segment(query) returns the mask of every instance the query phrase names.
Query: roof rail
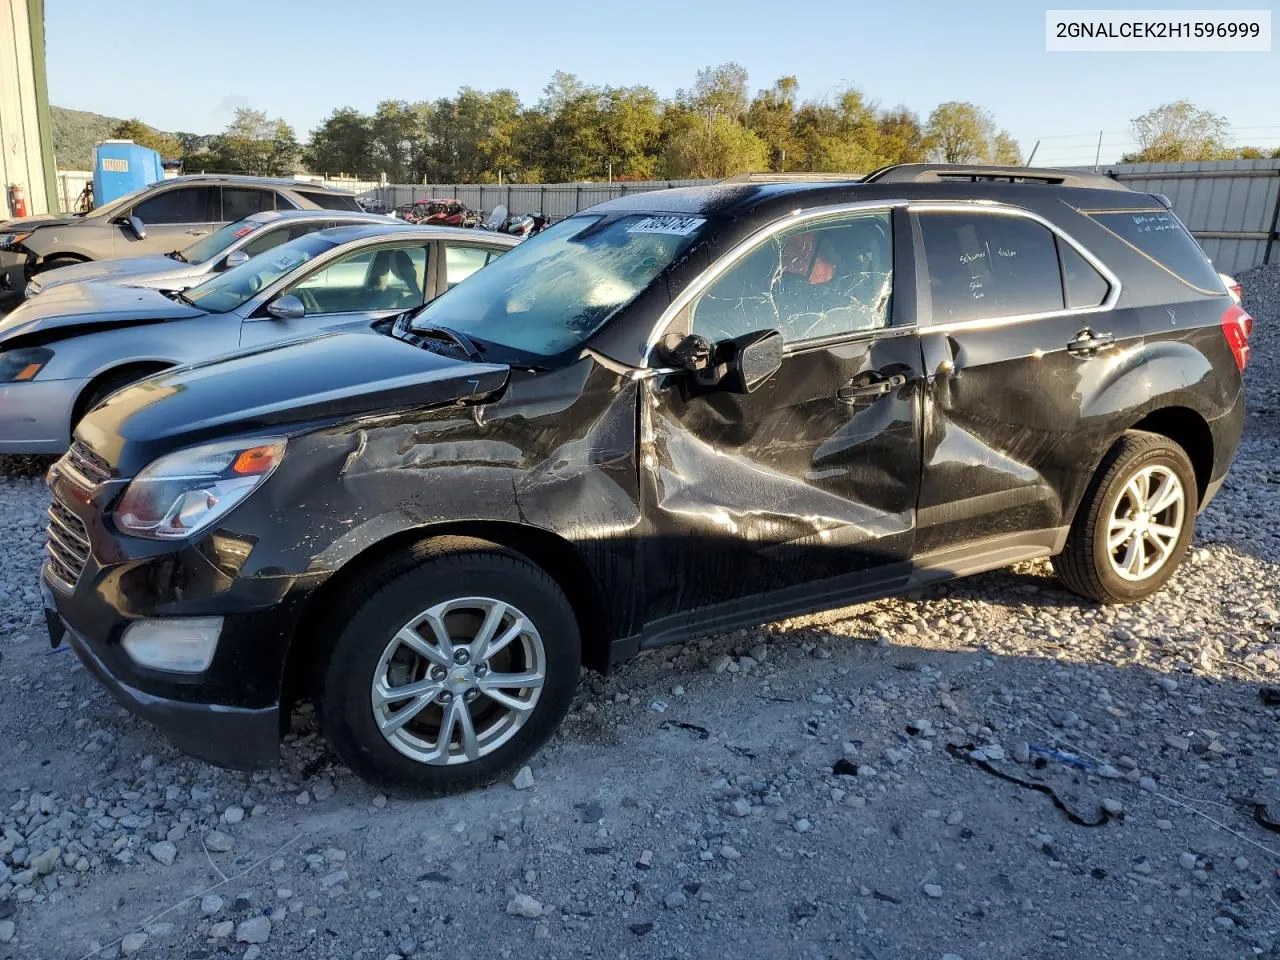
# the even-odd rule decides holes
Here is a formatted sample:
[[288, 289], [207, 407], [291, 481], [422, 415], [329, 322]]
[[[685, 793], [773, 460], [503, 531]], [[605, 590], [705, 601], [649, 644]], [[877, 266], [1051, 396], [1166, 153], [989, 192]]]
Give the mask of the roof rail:
[[866, 182], [892, 183], [981, 181], [1038, 184], [1058, 186], [1128, 191], [1128, 187], [1106, 175], [1068, 170], [1019, 166], [1004, 166], [949, 164], [911, 163], [887, 166], [874, 171], [865, 178]]
[[775, 183], [798, 182], [854, 182], [863, 180], [863, 175], [850, 173], [817, 173], [795, 172], [782, 173], [772, 172], [762, 172], [758, 173], [744, 173], [722, 179], [717, 182], [722, 184], [745, 183]]

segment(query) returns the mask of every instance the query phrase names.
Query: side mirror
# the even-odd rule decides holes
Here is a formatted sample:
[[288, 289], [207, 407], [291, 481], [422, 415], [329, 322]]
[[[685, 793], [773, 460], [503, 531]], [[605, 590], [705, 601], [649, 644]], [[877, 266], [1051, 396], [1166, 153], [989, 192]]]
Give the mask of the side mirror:
[[304, 318], [307, 309], [298, 297], [287, 293], [267, 304], [266, 311], [275, 318], [283, 320], [292, 320]]
[[727, 372], [722, 381], [723, 388], [731, 392], [749, 394], [769, 379], [780, 369], [783, 359], [785, 342], [782, 334], [774, 329], [738, 337], [733, 341], [734, 349], [727, 362]]
[[710, 389], [745, 394], [752, 392], [776, 373], [782, 364], [785, 342], [781, 333], [774, 329], [747, 334], [715, 344], [698, 334], [690, 334], [676, 340], [675, 335], [661, 347], [661, 362], [690, 373], [692, 383], [698, 392]]
[[142, 240], [146, 238], [146, 230], [145, 225], [141, 219], [134, 215], [130, 215], [125, 221], [126, 224], [137, 239]]
[[223, 269], [231, 269], [247, 262], [250, 258], [248, 254], [242, 250], [236, 250], [228, 254], [224, 262]]

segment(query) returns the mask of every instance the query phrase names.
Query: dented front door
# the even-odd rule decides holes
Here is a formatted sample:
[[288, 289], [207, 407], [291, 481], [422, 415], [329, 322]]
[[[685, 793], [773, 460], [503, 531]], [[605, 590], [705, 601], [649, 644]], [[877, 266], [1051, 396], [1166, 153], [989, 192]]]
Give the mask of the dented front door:
[[682, 373], [647, 380], [640, 413], [645, 536], [646, 621], [657, 636], [682, 615], [709, 628], [837, 603], [863, 583], [902, 577], [911, 554], [920, 465], [921, 361], [909, 297], [891, 306], [894, 252], [888, 212], [870, 223], [854, 216], [818, 226], [818, 236], [795, 242], [796, 230], [785, 233], [707, 289], [684, 319], [685, 328], [717, 340], [759, 328], [780, 329], [788, 339], [787, 353], [778, 372], [750, 395], [717, 390], [693, 396]]

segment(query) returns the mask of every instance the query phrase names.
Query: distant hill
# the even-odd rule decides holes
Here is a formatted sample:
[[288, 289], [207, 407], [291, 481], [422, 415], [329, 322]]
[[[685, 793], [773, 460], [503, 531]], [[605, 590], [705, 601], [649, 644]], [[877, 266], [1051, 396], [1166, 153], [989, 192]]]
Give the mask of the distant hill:
[[[96, 144], [108, 138], [121, 119], [90, 112], [52, 106], [53, 145], [57, 168], [68, 170], [91, 170], [93, 162], [93, 149]], [[201, 135], [178, 132], [167, 134], [177, 138], [183, 145], [185, 155], [191, 155], [209, 147], [213, 135]]]
[[93, 148], [96, 143], [108, 138], [111, 130], [119, 123], [120, 119], [85, 111], [81, 111], [51, 106], [55, 162], [60, 169], [90, 170], [93, 162]]

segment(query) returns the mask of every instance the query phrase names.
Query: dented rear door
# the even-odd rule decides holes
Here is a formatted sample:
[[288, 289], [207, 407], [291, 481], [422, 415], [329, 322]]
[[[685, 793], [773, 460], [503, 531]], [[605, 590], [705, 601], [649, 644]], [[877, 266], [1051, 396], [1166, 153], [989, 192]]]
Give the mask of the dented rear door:
[[1108, 385], [1140, 356], [1143, 336], [1133, 311], [1110, 309], [1119, 289], [1106, 267], [1039, 219], [1010, 207], [1000, 212], [973, 205], [912, 205], [913, 226], [919, 230], [924, 253], [921, 338], [926, 373], [924, 445], [917, 553], [925, 554], [1000, 537], [1039, 533], [1048, 545], [1070, 521], [1071, 502], [1096, 467], [1118, 412], [1108, 407]]
[[682, 373], [648, 379], [640, 413], [648, 642], [659, 642], [684, 628], [722, 626], [834, 603], [867, 582], [898, 583], [912, 551], [920, 466], [921, 366], [913, 291], [895, 288], [894, 276], [910, 275], [911, 248], [893, 241], [907, 233], [904, 217], [882, 210], [850, 213], [783, 231], [724, 271], [673, 323], [673, 330], [698, 332], [714, 342], [758, 329], [780, 329], [788, 343], [782, 367], [750, 395], [714, 390], [697, 395]]

